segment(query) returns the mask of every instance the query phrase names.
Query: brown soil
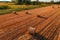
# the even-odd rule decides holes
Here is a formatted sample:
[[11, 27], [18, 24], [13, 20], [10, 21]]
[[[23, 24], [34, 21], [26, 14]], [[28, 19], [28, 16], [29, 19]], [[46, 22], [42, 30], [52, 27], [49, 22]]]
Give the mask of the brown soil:
[[[33, 9], [31, 10], [27, 10], [14, 13], [13, 12], [9, 14], [1, 15], [0, 16], [0, 40], [56, 40], [57, 39], [57, 35], [60, 30], [60, 8], [57, 7], [60, 5], [53, 5], [52, 4], [52, 6], [49, 6], [40, 8]], [[36, 33], [32, 35], [33, 34], [29, 34], [28, 28], [30, 27], [35, 27], [36, 29], [35, 33], [36, 31]], [[51, 7], [54, 6], [54, 7], [55, 8]], [[40, 17], [38, 17], [39, 14]], [[26, 13], [27, 12], [29, 13]]]

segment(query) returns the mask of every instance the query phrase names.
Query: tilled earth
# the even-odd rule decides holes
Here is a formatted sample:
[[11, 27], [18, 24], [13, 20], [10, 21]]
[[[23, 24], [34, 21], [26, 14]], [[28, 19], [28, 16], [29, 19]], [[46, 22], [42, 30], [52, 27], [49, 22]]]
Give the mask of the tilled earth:
[[[25, 10], [25, 11], [16, 12], [16, 14], [13, 12], [9, 14], [5, 14], [5, 15], [0, 15], [0, 40], [59, 40], [60, 39], [60, 8], [59, 7], [60, 7], [60, 5], [51, 5], [52, 6], [42, 7], [42, 8], [36, 8], [36, 9], [32, 9], [32, 10]], [[29, 27], [33, 27], [37, 29], [35, 31], [36, 33], [32, 35], [32, 34], [29, 33], [28, 29]], [[53, 7], [55, 7], [53, 8]], [[17, 14], [17, 15], [16, 15]]]

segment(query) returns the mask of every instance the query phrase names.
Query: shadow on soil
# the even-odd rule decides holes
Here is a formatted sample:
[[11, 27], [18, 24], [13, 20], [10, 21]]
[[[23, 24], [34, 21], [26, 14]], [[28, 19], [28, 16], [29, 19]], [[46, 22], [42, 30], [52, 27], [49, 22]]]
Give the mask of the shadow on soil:
[[35, 40], [33, 39], [38, 40], [48, 40], [46, 38], [41, 35], [37, 33], [35, 33], [35, 34], [31, 36], [33, 37], [28, 40]]

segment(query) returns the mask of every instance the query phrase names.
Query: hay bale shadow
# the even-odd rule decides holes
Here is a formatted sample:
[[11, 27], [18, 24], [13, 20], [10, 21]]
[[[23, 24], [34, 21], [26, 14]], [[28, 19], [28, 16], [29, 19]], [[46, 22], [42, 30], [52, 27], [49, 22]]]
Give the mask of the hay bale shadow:
[[40, 18], [48, 19], [48, 18], [38, 15], [36, 16]]
[[35, 34], [31, 36], [33, 37], [28, 40], [35, 40], [33, 39], [40, 40], [47, 40], [47, 38], [46, 38], [41, 35], [37, 33], [35, 33]]

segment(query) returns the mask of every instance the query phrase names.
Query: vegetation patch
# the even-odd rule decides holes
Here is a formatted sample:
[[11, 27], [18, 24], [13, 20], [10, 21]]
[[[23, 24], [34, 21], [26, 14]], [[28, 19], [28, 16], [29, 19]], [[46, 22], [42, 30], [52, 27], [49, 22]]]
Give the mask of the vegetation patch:
[[0, 10], [5, 9], [9, 9], [10, 7], [5, 5], [1, 5], [0, 8]]
[[16, 11], [28, 10], [40, 7], [48, 6], [50, 4], [45, 4], [33, 5], [29, 4], [29, 5], [24, 4], [20, 5], [15, 5], [15, 3], [13, 2], [1, 2], [0, 5], [0, 15], [11, 13], [11, 12]]

